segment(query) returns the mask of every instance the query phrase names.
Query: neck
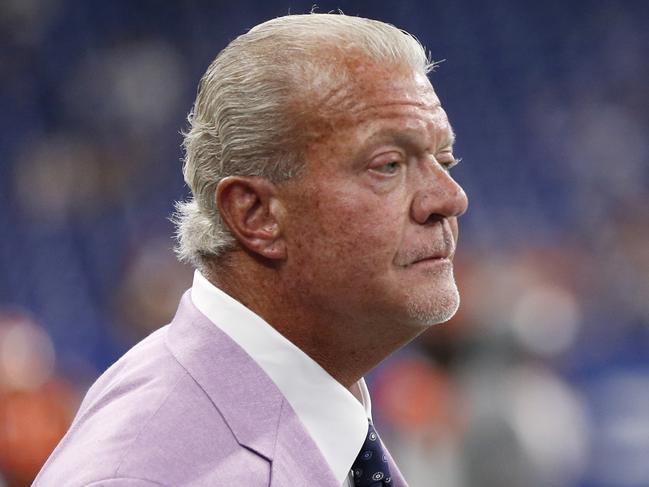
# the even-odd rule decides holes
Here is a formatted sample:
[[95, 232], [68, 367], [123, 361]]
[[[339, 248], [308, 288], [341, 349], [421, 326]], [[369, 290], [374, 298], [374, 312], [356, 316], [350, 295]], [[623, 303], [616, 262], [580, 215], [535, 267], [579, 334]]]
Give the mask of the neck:
[[227, 263], [210, 272], [207, 278], [215, 285], [253, 311], [314, 360], [343, 386], [349, 388], [381, 361], [393, 352], [413, 339], [422, 330], [412, 329], [404, 336], [404, 328], [387, 324], [377, 323], [377, 319], [361, 319], [320, 307], [314, 307], [303, 299], [302, 293], [293, 288], [278, 269], [263, 265], [242, 251], [233, 251]]

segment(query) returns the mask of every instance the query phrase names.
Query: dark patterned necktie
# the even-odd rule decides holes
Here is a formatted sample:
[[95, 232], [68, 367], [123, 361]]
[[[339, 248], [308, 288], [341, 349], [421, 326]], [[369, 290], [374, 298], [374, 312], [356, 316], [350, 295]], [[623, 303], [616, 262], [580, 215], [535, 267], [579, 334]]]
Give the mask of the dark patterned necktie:
[[368, 433], [364, 443], [355, 461], [352, 466], [354, 485], [360, 487], [383, 487], [392, 485], [388, 462], [379, 438], [373, 426], [371, 421], [369, 421]]

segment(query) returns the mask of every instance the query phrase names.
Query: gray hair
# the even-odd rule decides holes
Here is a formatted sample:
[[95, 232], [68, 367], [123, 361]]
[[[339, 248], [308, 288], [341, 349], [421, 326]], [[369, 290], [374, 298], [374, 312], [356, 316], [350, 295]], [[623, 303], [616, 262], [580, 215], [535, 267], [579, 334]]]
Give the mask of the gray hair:
[[358, 53], [366, 59], [383, 63], [409, 65], [417, 72], [428, 73], [434, 66], [421, 45], [413, 36], [390, 25], [378, 21], [339, 14], [307, 14], [285, 16], [262, 23], [234, 40], [213, 61], [200, 81], [196, 102], [188, 117], [189, 129], [184, 135], [184, 178], [194, 196], [187, 201], [177, 202], [172, 220], [176, 226], [176, 252], [180, 260], [202, 269], [209, 260], [219, 258], [234, 248], [236, 241], [220, 217], [215, 198], [216, 187], [223, 178], [234, 175], [263, 177], [273, 182], [280, 182], [298, 174], [302, 164], [303, 141], [300, 136], [304, 129], [300, 123], [309, 110], [308, 103], [323, 95], [323, 89], [330, 89], [346, 76], [339, 56]]

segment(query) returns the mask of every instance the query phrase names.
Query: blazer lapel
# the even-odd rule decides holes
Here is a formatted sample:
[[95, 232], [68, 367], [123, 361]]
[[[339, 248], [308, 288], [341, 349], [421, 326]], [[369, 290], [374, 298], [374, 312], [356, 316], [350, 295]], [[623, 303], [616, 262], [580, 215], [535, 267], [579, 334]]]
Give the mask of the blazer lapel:
[[[174, 356], [206, 393], [225, 420], [239, 443], [272, 462], [271, 485], [275, 487], [301, 485], [337, 485], [334, 477], [320, 451], [307, 432], [290, 405], [271, 379], [239, 345], [195, 308], [188, 290], [182, 298], [177, 312], [167, 334], [167, 345]], [[314, 483], [314, 479], [322, 479], [322, 482]], [[302, 484], [295, 479], [305, 479]]]
[[408, 485], [396, 464], [385, 444], [381, 441], [383, 448], [388, 460], [392, 482], [393, 487], [408, 487]]
[[278, 430], [276, 454], [272, 465], [271, 482], [271, 487], [289, 486], [294, 487], [300, 486], [309, 487], [313, 486], [324, 487], [340, 487], [340, 483], [336, 479], [317, 446], [312, 439], [305, 431], [301, 422], [289, 404], [285, 401], [285, 406], [282, 410]]

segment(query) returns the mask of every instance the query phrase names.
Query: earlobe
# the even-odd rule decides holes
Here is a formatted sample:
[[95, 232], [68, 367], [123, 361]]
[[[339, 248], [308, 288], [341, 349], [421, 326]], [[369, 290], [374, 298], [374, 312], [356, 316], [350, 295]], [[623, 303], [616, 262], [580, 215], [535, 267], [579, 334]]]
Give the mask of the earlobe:
[[252, 252], [268, 259], [276, 260], [286, 258], [286, 248], [283, 240], [279, 215], [281, 203], [277, 200], [275, 185], [267, 180], [257, 177], [230, 176], [220, 181], [217, 187], [215, 196], [221, 217], [223, 221], [240, 244]]

